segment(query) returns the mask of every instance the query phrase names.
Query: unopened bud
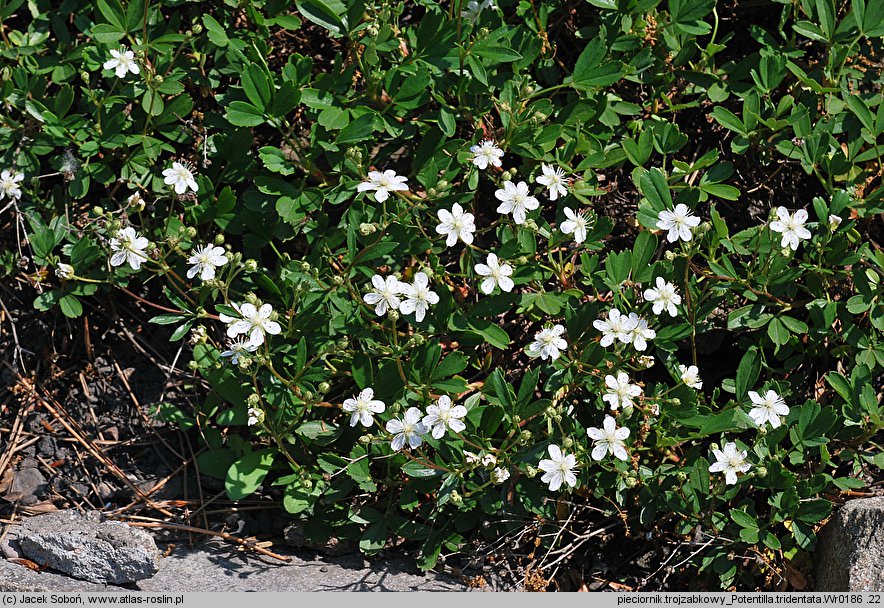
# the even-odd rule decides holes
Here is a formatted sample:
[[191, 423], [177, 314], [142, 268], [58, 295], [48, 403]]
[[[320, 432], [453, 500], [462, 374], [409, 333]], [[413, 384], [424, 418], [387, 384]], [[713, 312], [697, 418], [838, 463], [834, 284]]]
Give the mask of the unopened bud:
[[249, 272], [253, 272], [257, 270], [258, 264], [256, 260], [252, 259], [247, 259], [244, 263], [245, 270]]
[[378, 228], [376, 224], [372, 223], [361, 223], [359, 226], [359, 230], [360, 234], [364, 236], [368, 236], [376, 232]]
[[191, 30], [194, 35], [198, 35], [202, 33], [203, 29], [203, 27], [201, 24], [197, 23], [192, 26]]
[[261, 400], [259, 394], [253, 393], [247, 396], [246, 402], [247, 406], [251, 408], [256, 408], [260, 406]]
[[75, 276], [75, 272], [74, 267], [68, 264], [63, 263], [59, 263], [55, 269], [55, 274], [59, 279], [65, 280], [70, 279]]
[[331, 388], [329, 383], [324, 381], [319, 384], [317, 388], [319, 392], [323, 394], [327, 393], [330, 389]]
[[530, 465], [527, 465], [525, 473], [528, 478], [532, 478], [536, 476], [538, 472], [536, 468]]
[[217, 234], [214, 239], [214, 243], [216, 246], [220, 246], [224, 244], [225, 240], [224, 234], [222, 233]]
[[565, 437], [562, 441], [562, 446], [566, 449], [571, 449], [574, 444], [574, 443], [573, 439], [569, 437]]
[[828, 225], [831, 231], [835, 231], [839, 227], [842, 222], [842, 217], [832, 214], [828, 215]]

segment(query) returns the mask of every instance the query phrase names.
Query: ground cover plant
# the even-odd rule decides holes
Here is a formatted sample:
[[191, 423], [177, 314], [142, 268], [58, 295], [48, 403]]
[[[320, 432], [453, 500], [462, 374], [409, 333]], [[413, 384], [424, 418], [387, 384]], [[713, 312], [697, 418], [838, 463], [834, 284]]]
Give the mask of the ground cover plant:
[[206, 390], [197, 408], [153, 404], [154, 416], [176, 423], [202, 441], [199, 471], [223, 480], [231, 500], [278, 486], [286, 510], [312, 540], [348, 539], [369, 555], [405, 541], [419, 547], [417, 564], [427, 570], [474, 543], [536, 544], [542, 586], [582, 550], [608, 539], [669, 543], [668, 561], [696, 588], [803, 588], [820, 526], [843, 499], [868, 493], [880, 481], [884, 343], [881, 65], [884, 5], [870, 0], [719, 1], [711, 0], [285, 1], [0, 1], [0, 219], [5, 227], [2, 273], [31, 283], [36, 310], [75, 320], [90, 303], [123, 297], [153, 310], [153, 331], [185, 345], [183, 361]]

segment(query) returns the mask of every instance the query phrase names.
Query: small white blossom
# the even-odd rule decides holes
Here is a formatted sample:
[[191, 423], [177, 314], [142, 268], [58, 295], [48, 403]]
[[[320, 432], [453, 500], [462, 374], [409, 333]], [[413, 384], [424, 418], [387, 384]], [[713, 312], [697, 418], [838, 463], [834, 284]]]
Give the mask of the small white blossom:
[[494, 455], [489, 453], [490, 454], [484, 454], [481, 459], [481, 463], [484, 467], [488, 468], [492, 468], [497, 464], [497, 460]]
[[24, 174], [20, 172], [13, 172], [9, 170], [3, 170], [0, 174], [0, 200], [7, 196], [10, 200], [16, 200], [20, 199], [22, 192], [20, 188], [20, 184], [24, 179]]
[[133, 51], [129, 50], [122, 46], [119, 50], [110, 50], [111, 59], [107, 60], [103, 65], [103, 69], [114, 70], [118, 78], [125, 78], [129, 72], [136, 75], [140, 73], [140, 69], [136, 61]]
[[392, 419], [386, 423], [386, 430], [394, 436], [391, 442], [391, 447], [394, 451], [398, 451], [402, 449], [407, 441], [410, 448], [414, 449], [420, 446], [423, 442], [422, 435], [426, 434], [428, 430], [421, 420], [422, 413], [417, 407], [410, 407], [405, 413], [402, 419]]
[[754, 406], [750, 411], [749, 415], [756, 424], [760, 427], [769, 421], [774, 430], [779, 427], [781, 423], [780, 416], [787, 416], [790, 410], [782, 397], [772, 390], [768, 390], [764, 398], [755, 391], [748, 391], [748, 395]]
[[466, 408], [461, 405], [457, 405], [453, 406], [450, 397], [443, 395], [438, 399], [436, 404], [428, 406], [427, 412], [422, 421], [425, 426], [432, 429], [432, 438], [439, 439], [444, 436], [447, 428], [456, 433], [459, 433], [465, 430], [466, 426], [461, 419], [466, 416], [467, 412]]
[[621, 460], [626, 461], [629, 457], [625, 445], [625, 439], [629, 437], [630, 433], [629, 429], [625, 427], [617, 428], [615, 420], [612, 416], [606, 414], [603, 424], [603, 428], [591, 427], [587, 429], [587, 435], [594, 441], [594, 446], [591, 455], [594, 460], [599, 461], [603, 459], [608, 453]]
[[188, 164], [174, 161], [171, 168], [165, 169], [162, 173], [164, 177], [164, 183], [173, 187], [176, 194], [181, 195], [185, 193], [189, 188], [194, 192], [198, 192], [198, 186], [193, 175], [193, 169]]
[[374, 399], [374, 392], [372, 388], [366, 388], [357, 395], [344, 401], [342, 406], [344, 411], [351, 413], [350, 426], [355, 427], [359, 421], [365, 427], [371, 427], [374, 421], [373, 414], [385, 412], [385, 405], [383, 401]]
[[215, 278], [216, 274], [216, 268], [227, 264], [228, 260], [224, 248], [208, 244], [197, 248], [192, 251], [187, 263], [194, 265], [187, 271], [187, 277], [191, 279], [199, 274], [201, 280], [206, 281]]
[[558, 197], [567, 195], [566, 180], [564, 171], [559, 167], [553, 167], [544, 163], [541, 165], [542, 175], [536, 177], [535, 181], [548, 189], [548, 196], [551, 201], [555, 201]]
[[629, 313], [628, 322], [632, 328], [630, 332], [630, 337], [634, 348], [639, 351], [644, 351], [647, 347], [647, 341], [651, 340], [656, 337], [656, 332], [650, 328], [647, 321], [639, 316], [635, 313]]
[[666, 281], [661, 277], [657, 277], [655, 281], [656, 287], [645, 290], [644, 297], [648, 302], [653, 302], [652, 310], [655, 315], [660, 315], [665, 309], [672, 318], [677, 316], [677, 311], [676, 306], [681, 304], [681, 298], [676, 288], [673, 284]]
[[142, 263], [149, 259], [144, 250], [148, 247], [149, 243], [147, 238], [140, 235], [131, 227], [127, 227], [120, 230], [115, 237], [110, 240], [110, 247], [113, 252], [110, 261], [112, 266], [116, 267], [128, 263], [135, 270], [139, 270]]
[[248, 426], [252, 426], [261, 422], [263, 422], [265, 414], [262, 410], [256, 408], [250, 407], [248, 410]]
[[510, 477], [510, 472], [506, 469], [501, 467], [497, 467], [492, 471], [491, 475], [491, 479], [493, 483], [497, 484], [501, 484], [507, 481]]
[[525, 222], [527, 212], [539, 208], [539, 203], [538, 199], [530, 195], [528, 186], [524, 181], [520, 181], [516, 186], [510, 181], [505, 181], [502, 189], [495, 190], [495, 197], [502, 202], [497, 208], [497, 212], [503, 214], [508, 214], [512, 213], [513, 219], [517, 225]]
[[399, 308], [400, 312], [405, 315], [414, 313], [417, 322], [421, 322], [425, 317], [430, 305], [436, 305], [439, 301], [439, 296], [430, 289], [428, 276], [424, 272], [419, 272], [415, 274], [412, 284], [402, 284], [402, 294], [404, 297]]
[[251, 341], [244, 335], [228, 340], [227, 349], [219, 354], [223, 357], [230, 357], [232, 365], [238, 365], [240, 360], [244, 353], [248, 353], [255, 352], [260, 345]]
[[470, 150], [474, 155], [472, 163], [481, 170], [485, 170], [490, 165], [496, 167], [501, 167], [504, 154], [503, 150], [497, 146], [493, 140], [483, 140], [477, 145], [471, 146]]
[[54, 274], [59, 278], [65, 280], [72, 278], [75, 274], [75, 270], [73, 266], [68, 264], [63, 263], [59, 263], [55, 269]]
[[281, 333], [281, 326], [275, 321], [271, 320], [273, 310], [271, 304], [264, 304], [259, 308], [250, 303], [232, 304], [232, 306], [239, 314], [240, 318], [234, 317], [221, 313], [219, 317], [221, 321], [228, 324], [227, 335], [232, 338], [241, 335], [248, 335], [250, 342], [259, 345], [263, 344], [265, 340], [265, 334], [276, 335]]
[[357, 187], [358, 192], [374, 191], [375, 200], [380, 203], [384, 202], [389, 198], [390, 192], [397, 191], [408, 191], [407, 177], [397, 175], [395, 171], [391, 170], [387, 170], [382, 173], [377, 171], [370, 171], [366, 180], [359, 184]]
[[643, 355], [638, 357], [638, 362], [643, 368], [648, 369], [655, 365], [655, 359], [651, 356]]
[[573, 454], [563, 455], [558, 445], [554, 444], [549, 444], [548, 449], [550, 459], [543, 459], [538, 463], [538, 467], [545, 472], [540, 481], [549, 484], [549, 490], [554, 492], [558, 490], [564, 483], [573, 488], [577, 483], [577, 478], [573, 471], [577, 466], [576, 458]]
[[657, 227], [663, 230], [668, 230], [667, 239], [670, 243], [678, 240], [679, 238], [686, 242], [690, 241], [692, 238], [691, 228], [696, 227], [700, 222], [700, 218], [693, 215], [689, 207], [684, 204], [678, 204], [674, 210], [666, 210], [659, 212], [658, 217]]
[[583, 213], [575, 213], [572, 209], [565, 207], [563, 211], [565, 215], [568, 219], [562, 222], [560, 229], [564, 234], [573, 234], [575, 242], [579, 244], [585, 241], [587, 236], [587, 229], [588, 221], [586, 217]]
[[770, 229], [775, 232], [782, 233], [781, 247], [789, 246], [793, 251], [798, 249], [801, 240], [810, 239], [812, 235], [804, 225], [808, 218], [808, 214], [806, 210], [802, 209], [797, 210], [794, 214], [790, 214], [785, 207], [781, 206], [776, 209], [778, 220], [770, 222]]
[[465, 10], [461, 10], [461, 16], [473, 22], [477, 20], [482, 10], [487, 9], [492, 9], [496, 8], [492, 0], [468, 0]]
[[631, 383], [627, 374], [623, 372], [618, 372], [616, 377], [613, 375], [606, 375], [605, 381], [608, 391], [603, 395], [602, 399], [609, 404], [612, 410], [629, 407], [634, 405], [633, 398], [639, 396], [642, 392], [639, 386]]
[[480, 459], [479, 455], [469, 451], [465, 450], [464, 449], [465, 463], [469, 465], [473, 465], [479, 463]]
[[508, 264], [499, 262], [498, 257], [493, 253], [489, 253], [485, 264], [480, 263], [475, 265], [474, 269], [477, 274], [484, 277], [480, 285], [481, 291], [487, 295], [492, 293], [495, 287], [500, 287], [501, 291], [511, 292], [514, 287], [514, 281], [510, 278], [513, 273], [513, 268]]
[[436, 213], [441, 223], [436, 226], [436, 233], [447, 235], [446, 242], [446, 247], [452, 247], [456, 243], [458, 239], [469, 245], [473, 242], [473, 235], [476, 229], [474, 221], [474, 214], [465, 212], [460, 204], [454, 203], [450, 212], [444, 209], [440, 210]]
[[593, 327], [602, 332], [603, 335], [600, 343], [602, 347], [607, 347], [614, 343], [615, 340], [619, 340], [624, 343], [632, 343], [632, 332], [635, 327], [634, 322], [628, 317], [624, 315], [617, 309], [610, 309], [607, 320], [600, 318], [593, 322]]
[[399, 297], [402, 293], [403, 289], [403, 284], [392, 275], [386, 277], [376, 274], [371, 279], [373, 290], [363, 296], [363, 300], [368, 304], [374, 306], [376, 315], [381, 316], [385, 315], [389, 310], [398, 310], [401, 301]]
[[747, 452], [739, 450], [734, 442], [728, 442], [722, 450], [713, 450], [713, 454], [717, 460], [709, 468], [709, 472], [725, 472], [726, 485], [733, 485], [737, 483], [738, 473], [745, 473], [750, 470], [752, 465], [746, 462]]
[[682, 364], [679, 365], [680, 373], [680, 377], [682, 381], [687, 386], [698, 390], [701, 389], [703, 384], [699, 376], [699, 371], [697, 366], [692, 365], [688, 367]]
[[536, 333], [533, 342], [524, 350], [529, 357], [535, 358], [539, 356], [543, 360], [549, 359], [554, 362], [560, 355], [560, 351], [567, 349], [567, 342], [562, 336], [566, 330], [561, 324], [556, 324], [552, 327], [547, 327]]

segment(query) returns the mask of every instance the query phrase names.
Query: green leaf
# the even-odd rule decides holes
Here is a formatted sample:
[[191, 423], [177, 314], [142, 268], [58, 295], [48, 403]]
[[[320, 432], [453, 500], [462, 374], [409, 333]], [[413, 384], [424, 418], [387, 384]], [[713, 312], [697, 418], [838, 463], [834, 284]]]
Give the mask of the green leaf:
[[229, 122], [235, 126], [248, 127], [253, 127], [264, 123], [265, 119], [262, 110], [246, 102], [240, 101], [233, 101], [227, 107], [225, 116]]
[[790, 334], [789, 329], [780, 318], [774, 317], [770, 321], [767, 327], [767, 332], [772, 341], [778, 346], [784, 345], [789, 342]]
[[127, 31], [125, 13], [119, 0], [96, 0], [95, 6], [97, 6], [98, 10], [105, 19], [111, 24], [123, 32]]
[[739, 509], [731, 509], [730, 512], [731, 519], [740, 526], [743, 528], [758, 530], [759, 526], [757, 521], [755, 518], [744, 511]]
[[276, 453], [273, 449], [268, 448], [258, 451], [249, 453], [232, 464], [227, 473], [225, 484], [228, 496], [233, 500], [240, 500], [255, 492], [260, 486], [268, 474]]
[[743, 135], [747, 135], [746, 129], [742, 121], [734, 114], [729, 110], [721, 106], [718, 106], [713, 109], [712, 114], [713, 118], [720, 124], [730, 130], [734, 131]]
[[859, 29], [864, 35], [871, 38], [876, 37], [884, 37], [884, 4], [878, 0], [853, 0], [852, 4], [853, 8], [853, 14]]
[[639, 182], [639, 186], [642, 193], [649, 202], [655, 211], [659, 212], [673, 207], [673, 203], [672, 198], [666, 178], [662, 171], [656, 167], [642, 173]]
[[65, 316], [69, 318], [76, 318], [82, 315], [83, 311], [81, 302], [74, 296], [68, 294], [60, 298], [58, 302], [60, 309]]
[[299, 0], [295, 4], [299, 12], [306, 18], [312, 22], [328, 30], [335, 36], [339, 36], [347, 32], [347, 26], [345, 22], [347, 9], [345, 4], [339, 0]]
[[266, 75], [261, 67], [255, 64], [251, 64], [243, 72], [241, 81], [245, 94], [254, 107], [258, 108], [263, 113], [271, 102], [272, 94], [272, 82], [269, 82]]
[[103, 44], [112, 44], [122, 39], [127, 33], [115, 25], [107, 24], [95, 24], [91, 29], [90, 32], [91, 37], [96, 41]]
[[746, 397], [748, 390], [754, 386], [758, 378], [761, 367], [761, 357], [756, 347], [751, 347], [742, 357], [737, 370], [736, 379], [736, 398], [739, 402]]
[[202, 22], [206, 29], [207, 36], [210, 42], [220, 47], [226, 47], [229, 43], [229, 39], [224, 28], [214, 17], [207, 13], [203, 15]]
[[578, 91], [594, 91], [610, 85], [619, 80], [625, 73], [620, 62], [614, 61], [602, 63], [608, 50], [604, 36], [596, 36], [587, 45], [576, 61], [572, 75], [571, 86]]

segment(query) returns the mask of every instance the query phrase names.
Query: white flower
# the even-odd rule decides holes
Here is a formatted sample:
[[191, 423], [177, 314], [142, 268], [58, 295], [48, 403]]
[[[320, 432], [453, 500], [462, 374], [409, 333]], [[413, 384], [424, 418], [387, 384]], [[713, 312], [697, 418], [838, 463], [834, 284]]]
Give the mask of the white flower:
[[483, 140], [477, 145], [471, 146], [470, 151], [475, 155], [472, 161], [475, 166], [482, 170], [488, 169], [489, 164], [495, 167], [502, 167], [502, 159], [504, 152], [501, 148], [497, 147], [493, 140]]
[[223, 357], [230, 357], [232, 365], [238, 365], [243, 354], [249, 352], [255, 352], [258, 348], [260, 344], [254, 343], [245, 336], [242, 336], [228, 340], [227, 349], [219, 354]]
[[630, 338], [635, 349], [639, 351], [644, 351], [647, 347], [647, 341], [656, 337], [656, 332], [649, 328], [648, 322], [644, 319], [640, 317], [635, 313], [629, 313], [628, 322], [632, 328], [630, 332]]
[[127, 263], [135, 270], [139, 270], [142, 263], [148, 259], [145, 250], [149, 244], [148, 239], [140, 235], [131, 227], [127, 227], [120, 230], [115, 237], [110, 240], [110, 247], [113, 253], [110, 260], [112, 266], [116, 267]]
[[674, 210], [666, 210], [659, 212], [658, 217], [657, 227], [663, 230], [668, 230], [667, 239], [670, 242], [675, 242], [680, 238], [687, 242], [691, 240], [692, 236], [691, 228], [700, 224], [700, 218], [692, 215], [691, 209], [684, 204], [678, 204]]
[[404, 297], [399, 308], [400, 312], [405, 315], [414, 313], [416, 321], [419, 322], [423, 320], [430, 305], [436, 305], [439, 301], [439, 296], [430, 289], [428, 276], [424, 272], [419, 272], [415, 274], [412, 284], [401, 284], [402, 293]]
[[600, 318], [593, 322], [593, 327], [602, 332], [603, 335], [600, 343], [603, 348], [609, 346], [617, 339], [624, 343], [632, 343], [632, 331], [635, 327], [634, 323], [629, 317], [625, 316], [617, 309], [610, 309], [607, 320]]
[[68, 264], [63, 263], [59, 263], [55, 269], [54, 274], [59, 278], [65, 280], [72, 278], [75, 274], [75, 270], [73, 266]]
[[362, 297], [367, 304], [375, 306], [375, 313], [379, 316], [383, 316], [390, 310], [397, 310], [400, 305], [400, 298], [403, 288], [403, 284], [391, 275], [387, 276], [386, 280], [380, 275], [375, 274], [371, 280], [374, 289]]
[[252, 426], [261, 422], [263, 422], [265, 414], [262, 410], [256, 408], [250, 407], [248, 410], [248, 426]]
[[682, 364], [679, 365], [680, 373], [680, 377], [686, 386], [696, 389], [701, 389], [703, 384], [699, 376], [699, 371], [697, 366], [692, 365], [688, 367]]
[[603, 424], [603, 428], [591, 427], [587, 429], [587, 435], [594, 441], [594, 446], [591, 455], [594, 460], [600, 461], [609, 453], [621, 460], [625, 461], [629, 458], [625, 446], [625, 439], [629, 437], [630, 433], [629, 429], [625, 427], [617, 428], [614, 418], [610, 415], [606, 415]]
[[123, 47], [119, 50], [110, 50], [111, 59], [107, 60], [103, 65], [103, 69], [115, 70], [116, 75], [119, 79], [126, 77], [128, 72], [136, 75], [140, 73], [140, 69], [135, 60], [134, 52]]
[[145, 206], [145, 202], [139, 192], [135, 192], [127, 198], [127, 205], [137, 212], [143, 210]]
[[768, 420], [773, 428], [778, 428], [781, 423], [779, 416], [787, 416], [790, 410], [782, 397], [772, 390], [768, 390], [765, 396], [761, 397], [757, 391], [748, 391], [748, 395], [755, 407], [750, 410], [749, 415], [758, 426], [762, 427]]
[[391, 170], [387, 170], [382, 173], [377, 171], [370, 171], [366, 180], [359, 184], [356, 189], [360, 192], [371, 191], [375, 191], [374, 197], [377, 202], [382, 203], [388, 199], [391, 191], [407, 191], [408, 187], [406, 183], [408, 181], [407, 177], [397, 175], [395, 171]]
[[24, 180], [24, 174], [20, 172], [13, 173], [9, 170], [3, 170], [0, 174], [0, 200], [6, 197], [12, 200], [19, 200], [22, 194], [19, 183]]
[[226, 264], [228, 260], [225, 254], [224, 248], [210, 244], [207, 244], [193, 250], [187, 262], [193, 265], [187, 272], [187, 278], [193, 279], [198, 273], [201, 280], [206, 281], [215, 278], [216, 274], [215, 269]]
[[735, 442], [729, 442], [725, 445], [723, 450], [712, 450], [717, 462], [713, 463], [709, 468], [709, 472], [725, 472], [726, 485], [733, 485], [737, 483], [737, 474], [747, 472], [753, 466], [745, 461], [748, 452], [738, 450]]
[[496, 286], [506, 292], [511, 292], [514, 287], [514, 281], [510, 278], [513, 273], [513, 269], [510, 265], [505, 263], [501, 265], [495, 253], [489, 253], [485, 264], [480, 263], [475, 265], [474, 271], [479, 275], [485, 277], [480, 285], [481, 291], [486, 294], [491, 294]]
[[493, 483], [498, 484], [502, 484], [510, 478], [510, 474], [508, 470], [501, 467], [497, 467], [492, 471], [491, 475], [491, 479]]
[[479, 455], [469, 451], [465, 450], [464, 449], [465, 463], [469, 465], [473, 465], [479, 463], [480, 459]]
[[681, 303], [681, 298], [677, 290], [673, 284], [665, 281], [662, 277], [656, 277], [656, 288], [645, 289], [644, 296], [645, 300], [653, 303], [652, 311], [656, 315], [660, 315], [665, 310], [674, 318], [677, 314], [676, 306]]
[[505, 181], [502, 189], [495, 190], [495, 197], [502, 202], [497, 208], [497, 212], [503, 214], [507, 214], [511, 213], [516, 224], [521, 224], [525, 222], [526, 218], [526, 212], [539, 208], [539, 202], [537, 198], [530, 196], [528, 186], [524, 181], [520, 181], [516, 186], [510, 181]]
[[357, 395], [351, 398], [346, 399], [343, 403], [343, 410], [351, 413], [350, 426], [355, 427], [359, 421], [365, 427], [369, 427], [374, 423], [373, 414], [385, 412], [385, 406], [384, 402], [374, 399], [374, 392], [372, 388], [366, 388]]
[[551, 201], [555, 201], [560, 196], [566, 196], [567, 192], [565, 174], [563, 170], [559, 167], [553, 167], [544, 163], [541, 166], [543, 175], [535, 177], [535, 181], [548, 188], [548, 196]]
[[572, 209], [565, 207], [563, 211], [565, 215], [568, 219], [562, 222], [559, 229], [565, 234], [569, 234], [573, 233], [575, 242], [579, 244], [586, 240], [587, 234], [587, 227], [588, 221], [583, 213], [575, 213]]
[[488, 468], [492, 468], [496, 465], [497, 461], [496, 457], [492, 454], [484, 454], [481, 458], [481, 463], [484, 467]]
[[627, 374], [623, 372], [618, 372], [617, 376], [610, 375], [606, 375], [605, 383], [608, 388], [608, 392], [602, 397], [605, 402], [609, 403], [612, 410], [616, 410], [621, 407], [626, 408], [634, 405], [633, 397], [641, 395], [641, 388], [637, 385], [631, 384], [630, 380]]
[[238, 312], [241, 318], [232, 317], [222, 313], [218, 316], [221, 321], [228, 324], [227, 335], [232, 338], [242, 334], [248, 335], [251, 342], [257, 345], [263, 344], [265, 340], [265, 334], [276, 335], [281, 333], [281, 326], [270, 318], [273, 312], [271, 304], [264, 304], [259, 308], [250, 303], [232, 304], [231, 306]]
[[643, 355], [638, 357], [638, 362], [643, 368], [648, 369], [654, 366], [656, 360], [651, 356]]
[[475, 21], [483, 9], [492, 9], [496, 8], [492, 0], [484, 0], [480, 1], [474, 0], [469, 0], [466, 5], [466, 9], [461, 11], [461, 16], [471, 21]]
[[445, 433], [447, 429], [451, 429], [454, 433], [459, 433], [465, 430], [466, 426], [461, 419], [466, 416], [467, 412], [466, 408], [461, 405], [452, 406], [450, 397], [443, 395], [438, 398], [437, 404], [428, 406], [427, 412], [422, 421], [427, 428], [432, 428], [432, 437], [439, 440]]
[[547, 327], [536, 333], [533, 342], [524, 350], [529, 357], [535, 358], [539, 356], [545, 361], [548, 357], [551, 361], [555, 361], [560, 355], [560, 351], [567, 349], [567, 343], [565, 339], [561, 337], [565, 330], [561, 324], [556, 324], [552, 327]]
[[543, 459], [538, 463], [538, 467], [545, 472], [540, 481], [549, 484], [549, 491], [556, 491], [565, 483], [572, 488], [578, 482], [573, 470], [577, 465], [575, 456], [573, 454], [563, 455], [558, 445], [554, 444], [550, 444], [547, 448], [551, 459]]
[[476, 229], [474, 222], [474, 214], [465, 212], [460, 204], [454, 203], [450, 212], [444, 209], [440, 210], [436, 213], [441, 223], [435, 227], [437, 233], [447, 235], [446, 244], [449, 247], [454, 246], [458, 239], [469, 245], [473, 242], [473, 234]]
[[789, 246], [793, 251], [797, 249], [801, 240], [811, 239], [812, 234], [804, 225], [808, 218], [808, 214], [806, 210], [802, 209], [797, 210], [794, 214], [790, 214], [785, 207], [781, 206], [776, 209], [778, 220], [770, 222], [770, 229], [775, 232], [782, 233], [781, 247]]
[[422, 444], [422, 435], [426, 434], [428, 430], [425, 425], [421, 422], [421, 411], [415, 407], [410, 407], [405, 413], [402, 420], [396, 419], [392, 419], [386, 423], [386, 430], [394, 436], [391, 443], [391, 447], [394, 451], [398, 451], [402, 449], [407, 441], [410, 448], [414, 449], [418, 447]]
[[162, 172], [165, 184], [173, 186], [175, 193], [179, 195], [184, 194], [189, 187], [193, 192], [198, 192], [198, 186], [193, 176], [193, 169], [188, 165], [177, 161], [173, 163], [171, 168], [166, 169]]
[[838, 215], [830, 214], [828, 217], [828, 225], [831, 231], [835, 232], [842, 222], [842, 218]]

